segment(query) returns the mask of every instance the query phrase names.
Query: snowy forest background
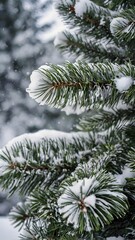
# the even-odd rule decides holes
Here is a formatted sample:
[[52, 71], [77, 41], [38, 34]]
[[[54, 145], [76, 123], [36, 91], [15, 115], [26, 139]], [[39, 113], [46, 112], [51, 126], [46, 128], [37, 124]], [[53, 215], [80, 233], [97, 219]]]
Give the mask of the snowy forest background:
[[[71, 130], [71, 126], [73, 125], [74, 117], [66, 116], [64, 112], [61, 112], [55, 109], [49, 109], [51, 108], [41, 106], [30, 98], [26, 92], [26, 89], [29, 84], [29, 77], [32, 71], [42, 65], [48, 62], [61, 64], [65, 60], [56, 49], [53, 43], [56, 33], [61, 30], [62, 26], [59, 20], [56, 12], [53, 7], [52, 1], [48, 0], [21, 0], [17, 1], [11, 0], [0, 0], [0, 77], [0, 128], [0, 147], [4, 146], [8, 141], [14, 137], [26, 132], [34, 132], [41, 129], [59, 129], [67, 131]], [[6, 198], [7, 194], [1, 191], [0, 192], [0, 216], [4, 216], [7, 215], [12, 205], [18, 200], [15, 196], [8, 200]]]

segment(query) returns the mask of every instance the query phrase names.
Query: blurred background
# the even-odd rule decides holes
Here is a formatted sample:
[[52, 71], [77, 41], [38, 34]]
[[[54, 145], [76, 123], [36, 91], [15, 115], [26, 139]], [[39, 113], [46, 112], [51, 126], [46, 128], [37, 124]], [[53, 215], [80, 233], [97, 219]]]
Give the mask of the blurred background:
[[[26, 92], [26, 88], [28, 87], [30, 80], [30, 75], [33, 70], [46, 63], [56, 63], [61, 64], [64, 62], [64, 58], [54, 47], [53, 43], [56, 33], [62, 29], [63, 27], [54, 8], [51, 0], [0, 0], [0, 148], [4, 146], [9, 140], [21, 134], [28, 132], [34, 132], [43, 129], [58, 129], [66, 131], [71, 131], [74, 121], [74, 116], [66, 116], [65, 113], [45, 106], [40, 106], [33, 100], [29, 96]], [[12, 206], [19, 200], [17, 195], [7, 200], [7, 194], [0, 189], [0, 217], [7, 216]], [[4, 225], [4, 218], [0, 220], [0, 240], [12, 240], [11, 233], [8, 238], [4, 235], [1, 235], [6, 223], [6, 229], [10, 227], [6, 221]], [[13, 237], [14, 240], [17, 239]]]

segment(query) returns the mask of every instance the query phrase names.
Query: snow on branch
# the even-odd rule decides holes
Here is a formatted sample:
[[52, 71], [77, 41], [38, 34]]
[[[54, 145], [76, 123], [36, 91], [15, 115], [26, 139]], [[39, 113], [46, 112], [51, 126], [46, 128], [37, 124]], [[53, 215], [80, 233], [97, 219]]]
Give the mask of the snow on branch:
[[87, 0], [78, 0], [80, 1], [76, 1], [75, 8], [75, 12], [78, 17], [83, 17], [83, 15], [89, 12], [95, 13], [94, 14], [98, 17], [101, 13], [107, 16], [115, 15], [114, 14], [114, 12], [109, 10], [109, 9], [104, 8], [97, 5], [98, 4], [93, 3], [93, 1]]
[[[43, 130], [36, 133], [30, 134], [25, 134], [14, 139], [9, 142], [4, 148], [0, 150], [0, 179], [7, 182], [2, 185], [6, 188], [10, 187], [11, 194], [12, 193], [17, 190], [22, 193], [25, 194], [29, 192], [33, 189], [33, 186], [38, 187], [42, 184], [44, 185], [49, 183], [49, 181], [52, 182], [51, 177], [55, 180], [59, 181], [61, 179], [70, 171], [73, 171], [76, 167], [78, 163], [77, 157], [81, 148], [83, 152], [87, 147], [84, 141], [80, 142], [79, 139], [85, 139], [85, 142], [88, 137], [88, 133], [78, 132], [80, 133], [67, 133], [58, 131], [48, 130]], [[81, 160], [81, 154], [80, 156], [80, 162]], [[15, 182], [14, 177], [16, 180]], [[29, 184], [26, 183], [29, 182]]]
[[[62, 141], [68, 144], [69, 143], [74, 143], [75, 139], [79, 139], [79, 137], [84, 138], [88, 138], [88, 133], [80, 132], [74, 132], [70, 133], [54, 130], [49, 130], [45, 129], [47, 130], [41, 130], [37, 132], [33, 133], [26, 133], [17, 137], [14, 138], [7, 143], [0, 151], [0, 155], [1, 159], [0, 164], [0, 168], [3, 169], [3, 163], [6, 167], [8, 163], [3, 161], [1, 157], [5, 155], [6, 151], [9, 155], [9, 160], [11, 160], [14, 162], [22, 163], [26, 162], [26, 157], [25, 159], [24, 155], [26, 156], [29, 151], [28, 145], [29, 146], [34, 147], [38, 149], [39, 146], [44, 147], [45, 144], [46, 146], [46, 150], [49, 142], [53, 144], [53, 140], [54, 142], [54, 146], [56, 142], [58, 146], [60, 141]], [[16, 152], [15, 149], [18, 149]], [[7, 156], [5, 157], [8, 157], [8, 155]]]
[[113, 35], [114, 36], [120, 40], [120, 41], [124, 41], [129, 42], [134, 40], [135, 38], [135, 8], [131, 9], [129, 9], [125, 11], [124, 11], [117, 17], [113, 18], [110, 25], [110, 29]]
[[[121, 92], [126, 91], [134, 84], [135, 74], [135, 67], [130, 64], [120, 65], [108, 63], [108, 64], [101, 63], [93, 64], [91, 63], [77, 62], [73, 64], [68, 62], [63, 66], [58, 65], [42, 66], [37, 70], [33, 71], [31, 78], [31, 82], [27, 91], [31, 98], [35, 99], [39, 104], [44, 105], [46, 104], [55, 107], [63, 109], [66, 106], [72, 106], [75, 110], [77, 106], [84, 107], [87, 109], [100, 100], [100, 103], [105, 102], [106, 97], [106, 103], [110, 101], [111, 97], [111, 89], [117, 89]], [[116, 90], [114, 94], [118, 94]]]
[[116, 78], [114, 79], [116, 86], [117, 89], [121, 92], [126, 91], [133, 85], [134, 81], [134, 79], [129, 76], [122, 76], [124, 77]]
[[52, 139], [50, 140], [66, 139], [68, 141], [72, 141], [72, 139], [81, 136], [87, 136], [84, 133], [80, 132], [77, 133], [75, 132], [70, 133], [66, 132], [59, 131], [55, 130], [51, 130], [45, 129], [46, 130], [41, 130], [34, 133], [26, 133], [14, 138], [11, 140], [6, 144], [6, 148], [10, 149], [12, 146], [18, 143], [25, 142], [26, 140], [31, 142], [32, 143], [37, 144], [44, 140], [47, 140]]
[[[49, 152], [51, 157], [51, 145], [53, 150], [61, 146], [62, 142], [68, 145], [68, 143], [70, 144], [75, 142], [75, 139], [83, 138], [87, 139], [89, 135], [87, 134], [89, 133], [81, 132], [74, 132], [70, 133], [54, 130], [40, 130], [40, 131], [33, 133], [26, 133], [17, 137], [14, 138], [7, 143], [0, 151], [0, 167], [1, 173], [0, 171], [1, 175], [7, 167], [10, 161], [14, 163], [25, 164], [28, 159], [29, 151], [32, 151], [32, 149], [37, 149], [37, 153], [39, 150], [40, 147], [40, 158], [44, 158], [46, 153]], [[54, 142], [54, 146], [53, 147], [53, 142]], [[48, 144], [50, 144], [50, 148], [49, 146]], [[60, 154], [60, 149], [59, 152]]]
[[111, 21], [110, 28], [113, 35], [115, 35], [117, 32], [119, 28], [121, 28], [126, 29], [129, 24], [129, 20], [125, 18], [120, 17], [116, 17], [118, 18], [115, 18]]
[[[101, 60], [106, 59], [112, 60], [117, 59], [121, 62], [122, 59], [125, 59], [125, 49], [121, 47], [117, 47], [117, 46], [113, 40], [110, 41], [105, 37], [99, 40], [95, 37], [90, 35], [83, 35], [85, 34], [79, 32], [77, 28], [73, 30], [67, 30], [63, 32], [59, 32], [56, 36], [55, 40], [54, 41], [54, 45], [70, 58], [72, 54], [73, 57], [77, 56], [77, 60], [85, 59], [85, 62], [96, 62], [99, 57]], [[93, 32], [92, 30], [91, 28], [91, 32]]]
[[128, 208], [126, 196], [122, 192], [120, 185], [113, 184], [114, 179], [113, 179], [112, 175], [106, 173], [102, 171], [93, 177], [80, 179], [76, 181], [71, 183], [71, 185], [67, 185], [63, 187], [64, 189], [63, 194], [59, 197], [58, 201], [59, 211], [63, 218], [67, 220], [67, 224], [73, 224], [74, 229], [79, 228], [82, 232], [84, 231], [91, 232], [92, 230], [97, 231], [102, 227], [107, 224], [111, 223], [115, 217], [125, 215]]
[[127, 184], [126, 183], [126, 179], [130, 178], [134, 178], [135, 176], [135, 172], [132, 170], [134, 169], [132, 169], [127, 166], [125, 166], [122, 172], [122, 174], [117, 174], [115, 175], [116, 179], [116, 183], [123, 185]]

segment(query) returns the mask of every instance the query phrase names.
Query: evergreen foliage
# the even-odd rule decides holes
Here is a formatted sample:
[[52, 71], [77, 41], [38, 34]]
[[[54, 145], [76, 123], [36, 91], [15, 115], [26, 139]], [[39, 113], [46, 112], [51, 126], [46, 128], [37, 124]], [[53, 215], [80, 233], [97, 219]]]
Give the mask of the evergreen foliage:
[[67, 108], [79, 109], [82, 114], [75, 132], [68, 133], [43, 131], [30, 135], [23, 135], [7, 144], [0, 152], [0, 182], [4, 189], [10, 188], [10, 194], [17, 190], [26, 197], [26, 201], [15, 206], [10, 214], [15, 225], [24, 229], [19, 239], [36, 240], [99, 240], [124, 239], [128, 240], [135, 239], [135, 149], [134, 145], [135, 139], [135, 41], [135, 14], [134, 1], [88, 0], [55, 0], [55, 6], [63, 20], [67, 25], [66, 31], [58, 35], [55, 44], [60, 49], [74, 55], [77, 59], [75, 63], [66, 62], [63, 66], [50, 64], [41, 67], [33, 72], [31, 76], [31, 82], [27, 90], [30, 96], [41, 105], [48, 105], [62, 109]]

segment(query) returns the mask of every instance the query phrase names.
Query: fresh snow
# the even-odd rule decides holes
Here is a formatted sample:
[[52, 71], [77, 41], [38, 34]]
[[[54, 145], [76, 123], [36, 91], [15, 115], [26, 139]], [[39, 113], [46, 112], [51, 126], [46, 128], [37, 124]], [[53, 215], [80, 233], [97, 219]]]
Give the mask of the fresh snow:
[[[8, 162], [3, 160], [4, 159], [0, 159], [0, 176], [4, 173], [5, 175], [5, 173], [8, 168], [9, 163]], [[22, 156], [21, 152], [20, 154], [19, 152], [17, 157], [15, 157], [12, 155], [11, 154], [12, 160], [12, 162], [19, 162], [21, 164], [26, 162], [26, 159]], [[9, 147], [8, 150], [10, 150]], [[1, 154], [1, 149], [0, 152]]]
[[[72, 183], [73, 186], [69, 187], [70, 190], [75, 193], [75, 195], [79, 196], [80, 198], [82, 197], [84, 198], [90, 191], [92, 187], [93, 189], [93, 183], [95, 186], [95, 179], [94, 177], [92, 178], [85, 178]], [[98, 183], [96, 180], [96, 184], [98, 185]]]
[[105, 240], [124, 240], [124, 238], [120, 236], [116, 237], [109, 237]]
[[45, 69], [46, 70], [50, 70], [50, 66], [46, 64], [47, 65], [43, 65], [39, 67], [39, 71], [40, 69], [43, 73]]
[[26, 160], [22, 155], [20, 152], [18, 157], [13, 157], [12, 160], [13, 158], [15, 163], [16, 162], [22, 163], [26, 162]]
[[[95, 180], [94, 176], [93, 178], [87, 178], [81, 179], [72, 183], [72, 186], [68, 186], [66, 191], [64, 192], [69, 192], [69, 190], [81, 198], [82, 196], [84, 199], [85, 195], [89, 192], [87, 191], [90, 191], [90, 186], [92, 186], [94, 180]], [[62, 197], [61, 196], [58, 202], [60, 203], [60, 205], [65, 201], [61, 199], [65, 199], [66, 201], [67, 194], [63, 194]], [[98, 185], [98, 182], [97, 183]]]
[[[75, 10], [76, 16], [80, 17], [84, 17], [83, 16], [86, 12], [91, 10], [92, 9], [95, 13], [96, 16], [101, 15], [101, 9], [104, 13], [104, 14], [108, 16], [109, 18], [109, 15], [115, 16], [116, 14], [116, 12], [112, 11], [110, 11], [102, 7], [97, 6], [96, 4], [89, 0], [78, 0], [77, 2], [76, 0], [75, 6]], [[103, 22], [104, 21], [101, 21], [101, 25]]]
[[30, 141], [34, 143], [37, 143], [45, 139], [54, 139], [52, 140], [61, 139], [65, 139], [70, 140], [75, 137], [88, 137], [88, 135], [87, 133], [79, 132], [71, 132], [73, 133], [64, 132], [56, 130], [53, 130], [47, 129], [45, 130], [41, 130], [34, 133], [26, 133], [14, 138], [7, 143], [6, 147], [9, 148], [13, 145], [17, 143], [25, 141], [25, 140]]
[[[29, 141], [34, 144], [37, 144], [42, 142], [46, 140], [55, 140], [62, 139], [66, 141], [67, 143], [70, 142], [74, 142], [74, 138], [84, 137], [87, 138], [89, 137], [88, 133], [82, 132], [74, 132], [70, 133], [54, 130], [41, 130], [35, 133], [27, 133], [14, 138], [8, 142], [6, 146], [1, 149], [0, 148], [0, 153], [2, 156], [4, 152], [8, 149], [8, 151], [12, 152], [12, 148], [17, 144], [22, 143], [27, 153], [27, 148], [26, 146]], [[8, 162], [5, 161], [1, 159], [0, 162], [0, 175], [3, 175], [4, 172], [4, 175], [7, 170], [8, 172]], [[17, 162], [21, 164], [25, 162], [26, 161], [20, 153], [17, 157], [13, 156], [13, 153], [11, 156], [13, 162]], [[52, 158], [55, 163], [60, 163], [61, 161], [61, 159], [55, 159], [53, 155], [53, 158]], [[44, 153], [41, 152], [40, 154], [41, 160], [43, 156], [43, 160], [44, 158]], [[40, 175], [40, 172], [37, 172], [37, 174], [39, 173]], [[51, 152], [50, 153], [51, 155]]]
[[116, 183], [124, 185], [126, 184], [126, 178], [134, 178], [135, 176], [135, 172], [133, 172], [133, 170], [126, 166], [125, 166], [123, 170], [122, 174], [120, 174], [114, 175], [116, 179]]
[[115, 78], [114, 81], [116, 85], [116, 88], [121, 92], [128, 90], [131, 86], [132, 84], [133, 86], [133, 81], [132, 77], [128, 76], [124, 76], [120, 78]]
[[42, 86], [45, 82], [44, 80], [45, 76], [42, 72], [38, 70], [34, 70], [31, 75], [30, 77], [31, 81], [30, 85], [29, 86], [26, 91], [28, 92], [31, 98], [35, 98], [36, 94], [35, 93], [35, 89], [39, 88], [40, 84]]
[[[31, 75], [30, 78], [31, 82], [29, 86], [30, 87], [25, 90], [29, 93], [29, 96], [33, 99], [34, 99], [41, 105], [47, 104], [46, 103], [46, 102], [44, 98], [45, 97], [44, 95], [46, 94], [40, 94], [40, 90], [42, 92], [43, 87], [49, 88], [48, 87], [49, 85], [50, 87], [50, 82], [46, 75], [43, 73], [51, 68], [47, 65], [47, 64], [42, 66], [37, 70], [34, 70]], [[47, 89], [49, 90], [51, 89]]]
[[85, 202], [86, 207], [93, 206], [91, 207], [95, 208], [96, 200], [96, 196], [93, 194], [89, 196], [84, 199], [84, 204]]
[[80, 0], [78, 1], [76, 1], [75, 8], [75, 12], [78, 17], [82, 17], [84, 13], [86, 13], [89, 8], [90, 8], [91, 4], [92, 4], [90, 0], [81, 0], [83, 1]]
[[[85, 224], [85, 230], [87, 231], [91, 231], [91, 225], [90, 220], [87, 215], [90, 210], [92, 214], [98, 218], [100, 218], [98, 214], [99, 213], [96, 213], [95, 209], [101, 208], [105, 208], [105, 212], [109, 214], [110, 209], [112, 209], [112, 203], [106, 199], [105, 201], [103, 198], [104, 194], [105, 195], [109, 197], [114, 196], [120, 198], [123, 202], [126, 198], [126, 197], [123, 193], [100, 188], [98, 188], [100, 183], [96, 179], [94, 175], [92, 178], [86, 178], [73, 182], [71, 186], [66, 186], [66, 187], [63, 193], [59, 198], [57, 202], [58, 203], [59, 211], [63, 218], [66, 218], [68, 225], [68, 223], [72, 223], [74, 228], [78, 227], [80, 214], [82, 214], [86, 221]], [[100, 214], [102, 214], [102, 210], [101, 209]], [[96, 192], [96, 188], [97, 190], [97, 195]], [[102, 224], [104, 225], [104, 221]]]
[[[60, 197], [58, 200], [59, 211], [61, 215], [62, 214], [63, 214], [63, 218], [67, 218], [67, 224], [72, 223], [75, 229], [76, 228], [78, 227], [80, 213], [83, 212], [85, 220], [86, 220], [86, 231], [91, 231], [91, 228], [87, 214], [87, 208], [95, 208], [96, 201], [96, 197], [94, 194], [90, 194], [92, 189], [99, 184], [97, 180], [96, 181], [94, 177], [90, 178], [86, 178], [76, 181], [72, 183], [72, 186], [68, 186], [65, 190], [65, 191]], [[82, 209], [78, 206], [82, 204], [82, 200], [84, 204], [84, 206]]]
[[11, 223], [7, 217], [0, 217], [0, 239], [3, 240], [18, 240], [19, 233], [17, 229], [12, 226]]
[[[53, 91], [53, 88], [51, 79], [48, 77], [47, 72], [48, 71], [52, 72], [51, 71], [51, 68], [47, 64], [42, 66], [37, 70], [33, 71], [30, 78], [31, 80], [31, 82], [27, 91], [32, 99], [33, 99], [41, 105], [44, 105], [48, 103], [48, 99], [47, 97], [49, 92], [50, 95], [50, 91]], [[131, 76], [123, 76], [123, 73], [122, 73], [117, 65], [111, 64], [112, 67], [114, 71], [115, 77], [114, 81], [116, 85], [116, 87], [120, 92], [128, 90], [131, 85], [134, 84], [134, 78], [133, 80]], [[96, 93], [97, 98], [100, 97], [101, 93], [101, 92], [100, 88], [97, 88]], [[94, 64], [90, 63], [88, 65], [94, 72]], [[67, 106], [74, 104], [73, 102], [72, 104], [69, 97], [67, 104]], [[60, 43], [59, 39], [58, 42], [56, 39], [56, 44], [58, 44]], [[78, 66], [78, 63], [74, 62], [76, 63], [73, 64]], [[64, 69], [65, 69], [64, 65], [63, 68]], [[81, 92], [80, 90], [80, 94], [81, 96]], [[103, 99], [103, 95], [102, 93], [102, 97]], [[104, 64], [101, 65], [104, 66]], [[58, 108], [60, 107], [58, 106], [57, 106]]]
[[89, 233], [90, 232], [92, 228], [90, 226], [89, 222], [89, 218], [87, 214], [84, 214], [84, 217], [86, 221], [86, 229]]
[[121, 17], [116, 17], [118, 18], [113, 18], [113, 19], [110, 24], [110, 29], [112, 34], [115, 35], [117, 33], [119, 26], [122, 26], [126, 28], [129, 23], [129, 20], [125, 18]]

